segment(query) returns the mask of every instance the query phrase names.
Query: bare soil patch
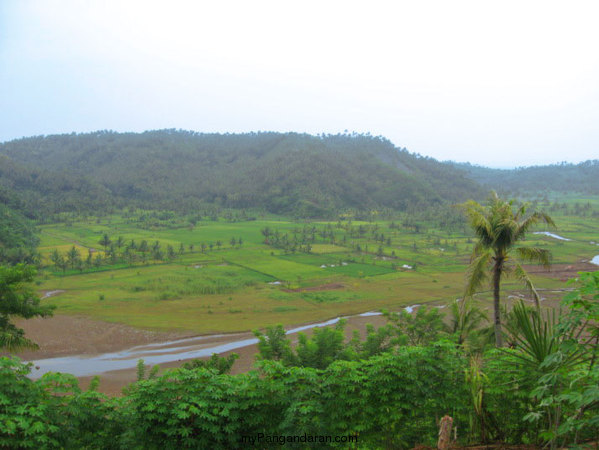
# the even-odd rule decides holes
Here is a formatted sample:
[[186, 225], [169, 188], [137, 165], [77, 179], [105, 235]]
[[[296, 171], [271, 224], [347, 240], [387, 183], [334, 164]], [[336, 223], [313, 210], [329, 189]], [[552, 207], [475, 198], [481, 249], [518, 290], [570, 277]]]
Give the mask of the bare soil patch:
[[291, 289], [283, 289], [283, 291], [288, 292], [300, 292], [319, 291], [323, 291], [341, 289], [347, 287], [341, 283], [328, 283], [330, 284], [325, 284], [317, 286], [308, 287]]
[[83, 354], [95, 354], [123, 350], [138, 345], [161, 342], [189, 336], [191, 334], [158, 332], [139, 329], [122, 324], [110, 323], [81, 317], [56, 314], [52, 317], [46, 318], [19, 319], [15, 321], [17, 327], [25, 329], [25, 335], [39, 345], [39, 350], [33, 351], [24, 351], [17, 354], [20, 358], [24, 360]]
[[570, 279], [578, 276], [578, 272], [590, 272], [595, 271], [599, 268], [597, 265], [587, 262], [578, 262], [571, 264], [553, 264], [549, 271], [543, 268], [535, 265], [525, 266], [525, 269], [528, 273], [555, 279], [562, 281], [566, 281]]

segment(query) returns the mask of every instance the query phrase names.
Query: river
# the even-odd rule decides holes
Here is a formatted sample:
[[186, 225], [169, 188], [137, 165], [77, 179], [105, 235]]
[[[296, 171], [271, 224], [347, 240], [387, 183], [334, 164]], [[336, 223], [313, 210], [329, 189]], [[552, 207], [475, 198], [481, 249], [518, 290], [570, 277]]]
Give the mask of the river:
[[[150, 365], [161, 364], [189, 359], [208, 357], [215, 353], [219, 354], [257, 344], [258, 338], [233, 339], [237, 334], [229, 335], [218, 334], [214, 335], [200, 336], [138, 346], [121, 351], [94, 355], [78, 355], [43, 359], [31, 361], [34, 366], [30, 377], [36, 379], [48, 372], [58, 372], [69, 373], [79, 377], [102, 374], [110, 371], [135, 368], [138, 359], [143, 359], [146, 364]], [[325, 321], [296, 327], [285, 331], [288, 335], [319, 327], [323, 327], [336, 324], [341, 318], [360, 317], [365, 317], [381, 315], [377, 310], [352, 316], [339, 317]], [[410, 305], [404, 308], [410, 314], [418, 305]], [[240, 332], [237, 336], [243, 336]]]

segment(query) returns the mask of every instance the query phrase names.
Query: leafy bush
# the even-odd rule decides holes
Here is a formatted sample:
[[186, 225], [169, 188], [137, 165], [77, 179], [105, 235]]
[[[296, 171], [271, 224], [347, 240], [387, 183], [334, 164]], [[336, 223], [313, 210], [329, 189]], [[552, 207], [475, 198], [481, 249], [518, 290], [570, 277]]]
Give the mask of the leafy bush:
[[72, 375], [47, 374], [35, 382], [27, 378], [29, 367], [13, 359], [0, 359], [0, 445], [11, 448], [31, 447], [38, 448], [244, 448], [241, 436], [261, 433], [273, 435], [300, 435], [306, 434], [344, 435], [359, 433], [361, 445], [406, 447], [421, 442], [432, 444], [436, 439], [436, 416], [448, 413], [458, 418], [463, 416], [465, 392], [462, 374], [464, 363], [452, 344], [440, 344], [426, 348], [410, 347], [364, 361], [335, 361], [325, 370], [297, 367], [286, 367], [275, 361], [262, 361], [260, 370], [238, 375], [221, 375], [210, 369], [174, 369], [157, 378], [142, 380], [130, 386], [123, 398], [110, 399], [93, 391], [82, 392]]

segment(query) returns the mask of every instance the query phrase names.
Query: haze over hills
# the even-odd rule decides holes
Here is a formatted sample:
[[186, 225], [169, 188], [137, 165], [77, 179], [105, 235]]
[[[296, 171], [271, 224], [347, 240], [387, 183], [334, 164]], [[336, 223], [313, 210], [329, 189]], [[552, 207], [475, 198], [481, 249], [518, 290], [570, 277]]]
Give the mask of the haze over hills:
[[599, 192], [599, 162], [508, 170], [489, 169], [465, 164], [447, 163], [413, 154], [380, 136], [346, 134], [313, 136], [308, 134], [267, 132], [236, 134], [207, 134], [178, 130], [160, 130], [141, 133], [120, 133], [105, 131], [81, 134], [42, 136], [20, 139], [0, 144], [0, 193], [5, 203], [33, 218], [62, 211], [99, 211], [126, 206], [167, 209], [189, 212], [203, 205], [237, 208], [257, 208], [269, 212], [306, 217], [325, 217], [344, 210], [364, 210], [382, 208], [405, 211], [464, 201], [469, 198], [482, 199], [491, 188], [504, 191], [574, 190], [584, 192]]
[[465, 170], [468, 177], [484, 186], [514, 195], [525, 195], [529, 193], [548, 191], [561, 192], [576, 192], [594, 194], [599, 193], [599, 160], [589, 160], [578, 164], [564, 163], [541, 166], [521, 167], [514, 169], [494, 169], [468, 164], [453, 163], [455, 167]]

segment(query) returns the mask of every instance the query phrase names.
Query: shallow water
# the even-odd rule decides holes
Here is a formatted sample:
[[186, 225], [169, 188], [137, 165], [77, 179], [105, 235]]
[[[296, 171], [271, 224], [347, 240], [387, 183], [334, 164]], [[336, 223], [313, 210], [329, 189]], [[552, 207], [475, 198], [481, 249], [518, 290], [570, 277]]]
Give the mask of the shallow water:
[[59, 294], [66, 291], [62, 290], [53, 290], [45, 293], [41, 298], [41, 299], [45, 299]]
[[[132, 368], [136, 366], [138, 359], [144, 359], [145, 364], [152, 365], [193, 358], [209, 357], [214, 353], [221, 353], [258, 343], [258, 339], [254, 338], [246, 339], [218, 345], [201, 348], [201, 340], [210, 336], [191, 338], [186, 346], [157, 349], [153, 349], [153, 345], [135, 347], [134, 349], [88, 357], [80, 356], [73, 356], [54, 358], [32, 361], [35, 367], [40, 367], [31, 371], [31, 378], [38, 378], [48, 372], [61, 372], [70, 373], [78, 377], [98, 374], [109, 371]], [[169, 342], [164, 345], [173, 343]]]
[[404, 308], [405, 310], [406, 311], [411, 314], [414, 310], [416, 308], [420, 306], [422, 306], [418, 304], [414, 304], [416, 305], [411, 305]]
[[556, 234], [550, 232], [544, 231], [542, 232], [533, 232], [533, 234], [545, 235], [559, 240], [567, 241], [571, 241], [572, 239], [565, 238]]
[[[230, 339], [233, 335], [216, 334], [218, 335], [200, 336], [138, 346], [122, 351], [90, 356], [83, 355], [51, 358], [32, 361], [34, 367], [29, 377], [36, 379], [48, 372], [61, 372], [73, 374], [77, 377], [95, 375], [114, 370], [129, 369], [136, 367], [138, 359], [143, 359], [146, 365], [161, 364], [188, 359], [208, 357], [215, 353], [219, 354], [259, 343], [257, 338], [248, 338], [226, 343], [205, 343], [207, 339], [221, 338]], [[377, 311], [370, 311], [353, 316], [339, 317], [325, 321], [296, 327], [285, 331], [288, 335], [314, 328], [323, 327], [336, 324], [341, 318], [378, 316], [383, 314]], [[403, 308], [410, 313], [420, 305], [412, 305]]]

